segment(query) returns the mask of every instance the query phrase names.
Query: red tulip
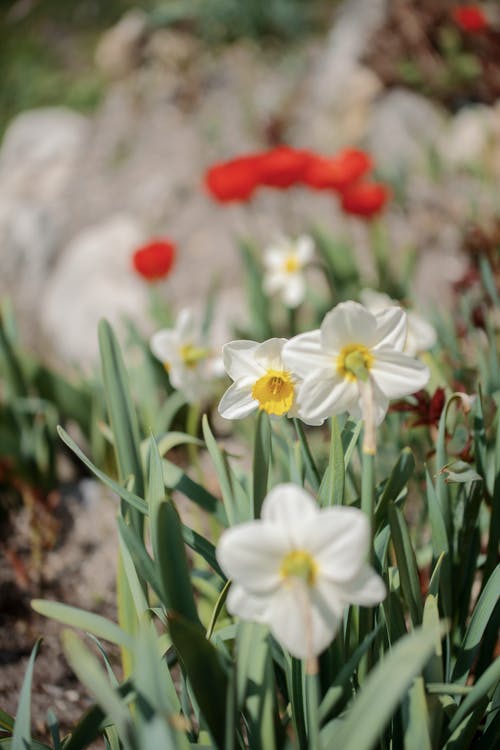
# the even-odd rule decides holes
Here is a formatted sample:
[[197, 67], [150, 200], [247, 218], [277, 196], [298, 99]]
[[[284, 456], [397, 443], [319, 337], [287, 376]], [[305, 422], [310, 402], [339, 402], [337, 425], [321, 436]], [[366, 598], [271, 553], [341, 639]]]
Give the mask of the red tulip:
[[412, 413], [414, 417], [411, 423], [412, 427], [425, 425], [431, 427], [437, 427], [446, 401], [445, 389], [438, 387], [435, 391], [433, 396], [430, 396], [424, 389], [414, 394], [415, 403], [411, 403], [405, 400], [398, 401], [392, 404], [390, 408], [391, 411], [406, 412]]
[[205, 175], [205, 184], [212, 196], [221, 203], [232, 202], [243, 202], [250, 199], [259, 182], [259, 172], [260, 156], [256, 154], [250, 154], [214, 165], [208, 169]]
[[382, 211], [390, 196], [390, 192], [387, 186], [381, 183], [357, 182], [346, 188], [341, 195], [341, 204], [344, 212], [369, 219]]
[[282, 145], [261, 154], [259, 160], [258, 168], [259, 174], [259, 184], [284, 189], [290, 187], [295, 184], [302, 182], [309, 164], [314, 157], [309, 151], [294, 149], [288, 146]]
[[455, 7], [452, 11], [452, 17], [455, 22], [462, 30], [474, 33], [475, 32], [481, 32], [488, 28], [489, 25], [487, 17], [481, 7], [477, 5], [464, 5]]
[[324, 189], [343, 190], [366, 174], [374, 166], [371, 157], [366, 153], [360, 150], [350, 148], [346, 148], [329, 158], [318, 156], [309, 161], [304, 178], [304, 182], [311, 187], [318, 189]]
[[170, 271], [174, 263], [176, 251], [175, 246], [167, 240], [155, 239], [147, 244], [137, 249], [133, 254], [132, 259], [133, 267], [138, 274], [148, 281], [154, 281], [164, 278]]

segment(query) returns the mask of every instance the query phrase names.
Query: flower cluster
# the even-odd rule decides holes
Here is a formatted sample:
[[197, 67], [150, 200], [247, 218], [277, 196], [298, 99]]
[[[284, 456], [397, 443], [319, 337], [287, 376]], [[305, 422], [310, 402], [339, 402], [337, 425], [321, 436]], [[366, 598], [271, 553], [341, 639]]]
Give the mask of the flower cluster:
[[272, 489], [263, 502], [260, 519], [241, 524], [225, 531], [222, 535], [217, 548], [218, 563], [232, 582], [227, 601], [229, 613], [267, 625], [275, 637], [294, 657], [312, 659], [328, 646], [340, 626], [345, 608], [351, 604], [373, 606], [385, 599], [386, 591], [383, 581], [366, 562], [370, 540], [370, 528], [368, 518], [359, 509], [344, 507], [332, 507], [320, 510], [312, 497], [300, 487], [292, 484], [281, 484]]
[[257, 409], [276, 416], [297, 416], [308, 424], [320, 424], [328, 417], [345, 412], [372, 425], [379, 424], [386, 414], [390, 399], [401, 398], [422, 389], [428, 383], [429, 371], [425, 364], [403, 352], [407, 336], [407, 316], [403, 309], [393, 306], [373, 313], [357, 302], [349, 301], [338, 305], [326, 315], [320, 329], [298, 335], [290, 340], [274, 339], [260, 344], [250, 341], [233, 341], [223, 348], [224, 367], [234, 382], [226, 392], [219, 405], [219, 414], [228, 419], [241, 419]]
[[453, 8], [452, 13], [452, 17], [455, 23], [464, 31], [474, 33], [478, 33], [486, 30], [489, 26], [488, 19], [483, 9], [478, 5], [463, 5]]
[[137, 273], [149, 282], [156, 281], [161, 279], [168, 275], [175, 261], [176, 249], [173, 243], [164, 239], [153, 239], [148, 243], [134, 251], [132, 258], [132, 263], [133, 267]]
[[373, 167], [371, 157], [363, 151], [351, 148], [344, 149], [332, 156], [326, 157], [307, 150], [296, 149], [283, 145], [264, 152], [243, 155], [225, 162], [218, 163], [209, 168], [205, 175], [205, 184], [212, 197], [222, 203], [248, 201], [259, 187], [270, 187], [278, 189], [287, 189], [296, 185], [304, 185], [315, 190], [331, 190], [340, 194], [342, 206], [345, 212], [369, 218], [380, 212], [390, 197], [388, 188], [384, 184], [373, 182], [364, 182], [363, 179]]
[[223, 374], [220, 359], [215, 357], [204, 341], [201, 330], [191, 310], [185, 309], [179, 314], [174, 328], [160, 330], [153, 335], [150, 342], [150, 348], [155, 357], [162, 362], [169, 376], [171, 385], [185, 395], [187, 401], [191, 403], [198, 403], [210, 394], [214, 378]]

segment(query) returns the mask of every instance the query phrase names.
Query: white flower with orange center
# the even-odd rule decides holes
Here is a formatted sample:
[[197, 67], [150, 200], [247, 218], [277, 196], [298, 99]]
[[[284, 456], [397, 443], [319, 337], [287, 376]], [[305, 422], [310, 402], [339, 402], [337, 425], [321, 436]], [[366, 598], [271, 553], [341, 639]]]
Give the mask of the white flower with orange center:
[[306, 286], [304, 271], [304, 267], [312, 260], [314, 252], [314, 244], [312, 238], [306, 235], [302, 235], [295, 240], [284, 238], [280, 239], [276, 244], [267, 248], [264, 254], [265, 275], [264, 280], [264, 290], [268, 296], [279, 292], [286, 307], [294, 308], [301, 304], [305, 296]]
[[[296, 408], [301, 381], [294, 373], [284, 367], [281, 354], [287, 340], [283, 338], [273, 338], [261, 343], [249, 340], [241, 340], [230, 342], [223, 347], [223, 362], [227, 373], [234, 381], [222, 397], [218, 409], [222, 417], [229, 419], [239, 419], [244, 418], [257, 410], [262, 410], [272, 416], [296, 416], [303, 418]], [[309, 424], [318, 424], [314, 421]]]
[[321, 653], [332, 641], [342, 621], [344, 610], [351, 604], [373, 606], [385, 599], [386, 591], [383, 581], [366, 562], [370, 541], [370, 526], [365, 514], [358, 509], [338, 506], [320, 509], [314, 499], [301, 487], [291, 484], [280, 484], [266, 496], [262, 506], [261, 519], [241, 524], [224, 531], [217, 546], [217, 559], [223, 571], [232, 581], [227, 600], [228, 611], [232, 614], [267, 625], [276, 639], [295, 657], [311, 659]]
[[429, 369], [420, 361], [403, 353], [406, 337], [406, 314], [401, 308], [392, 307], [374, 314], [357, 302], [349, 301], [338, 305], [326, 315], [320, 329], [293, 337], [283, 348], [283, 360], [285, 367], [303, 379], [297, 406], [306, 419], [323, 420], [332, 415], [348, 412], [356, 418], [362, 417], [378, 425], [386, 415], [390, 399], [403, 397], [422, 389], [429, 380]]
[[[407, 316], [407, 335], [403, 352], [411, 356], [415, 356], [430, 349], [436, 344], [437, 338], [437, 334], [435, 328], [423, 317], [412, 310], [406, 310]], [[363, 289], [360, 293], [360, 299], [362, 304], [371, 312], [376, 313], [389, 307], [400, 306], [400, 303], [383, 293], [370, 289]]]
[[160, 330], [153, 335], [150, 341], [150, 348], [155, 357], [162, 362], [168, 374], [172, 386], [183, 393], [189, 402], [196, 403], [208, 396], [212, 388], [214, 378], [222, 374], [219, 362], [210, 349], [204, 345], [200, 328], [191, 310], [185, 309], [179, 314], [174, 328]]

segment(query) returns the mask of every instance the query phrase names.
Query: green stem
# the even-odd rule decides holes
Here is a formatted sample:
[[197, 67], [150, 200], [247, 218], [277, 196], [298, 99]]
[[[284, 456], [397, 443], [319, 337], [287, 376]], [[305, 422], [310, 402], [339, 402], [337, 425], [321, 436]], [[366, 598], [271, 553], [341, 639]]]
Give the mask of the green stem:
[[297, 331], [297, 312], [296, 308], [288, 307], [288, 335], [291, 337], [296, 335]]
[[[362, 476], [361, 499], [361, 509], [367, 517], [369, 522], [371, 531], [370, 540], [369, 561], [373, 561], [373, 545], [372, 540], [374, 532], [374, 507], [375, 485], [375, 458], [373, 454], [362, 452]], [[373, 628], [373, 610], [366, 608], [359, 608], [359, 643], [362, 643], [365, 637], [370, 633]], [[360, 662], [358, 673], [360, 682], [362, 682], [370, 669], [372, 658], [371, 648], [368, 650]]]
[[308, 732], [308, 746], [309, 750], [320, 750], [321, 746], [320, 740], [319, 699], [319, 683], [318, 685], [319, 676], [317, 670], [317, 660], [313, 660], [316, 662], [316, 670], [312, 670], [306, 669], [305, 685], [306, 691], [307, 726]]

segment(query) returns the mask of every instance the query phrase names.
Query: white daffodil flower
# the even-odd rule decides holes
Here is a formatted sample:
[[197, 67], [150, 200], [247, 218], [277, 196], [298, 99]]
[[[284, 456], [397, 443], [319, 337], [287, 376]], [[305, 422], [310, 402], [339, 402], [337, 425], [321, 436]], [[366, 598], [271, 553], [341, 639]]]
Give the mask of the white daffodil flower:
[[155, 333], [150, 340], [150, 348], [155, 357], [162, 362], [168, 374], [172, 386], [184, 394], [188, 402], [196, 403], [208, 396], [211, 390], [214, 378], [223, 374], [219, 362], [210, 349], [203, 345], [201, 331], [191, 310], [185, 309], [180, 312], [173, 329], [164, 329]]
[[[273, 338], [261, 343], [249, 340], [239, 340], [228, 343], [223, 348], [223, 361], [226, 372], [235, 381], [224, 394], [219, 404], [218, 410], [222, 417], [229, 419], [243, 419], [258, 409], [274, 416], [302, 417], [297, 408], [298, 394], [302, 382], [296, 375], [284, 367], [281, 354], [287, 340], [283, 338]], [[312, 420], [308, 424], [321, 424]]]
[[276, 639], [295, 657], [311, 659], [320, 654], [332, 641], [340, 625], [345, 608], [352, 604], [373, 606], [385, 599], [386, 591], [383, 581], [366, 562], [370, 541], [370, 527], [366, 516], [358, 509], [338, 506], [320, 509], [312, 497], [301, 487], [291, 484], [280, 484], [269, 493], [262, 504], [261, 519], [241, 524], [224, 531], [217, 546], [217, 559], [223, 571], [232, 581], [227, 600], [227, 611], [242, 618], [266, 624]]
[[374, 314], [357, 302], [349, 301], [338, 305], [326, 315], [320, 329], [299, 335], [288, 341], [283, 349], [283, 366], [303, 379], [297, 406], [306, 419], [318, 420], [347, 411], [355, 418], [363, 417], [366, 422], [380, 423], [386, 414], [390, 399], [403, 397], [422, 389], [429, 380], [429, 370], [422, 362], [403, 353], [406, 336], [406, 313], [401, 308], [391, 307]]
[[285, 305], [290, 308], [294, 308], [301, 304], [305, 295], [306, 285], [303, 270], [305, 265], [312, 260], [314, 249], [314, 244], [312, 238], [306, 235], [302, 235], [295, 240], [284, 238], [280, 239], [277, 243], [267, 248], [264, 254], [264, 263], [266, 270], [264, 281], [264, 291], [269, 295], [280, 292]]
[[[435, 344], [437, 340], [437, 334], [435, 329], [429, 322], [412, 310], [406, 310], [407, 316], [407, 337], [403, 351], [410, 356], [415, 356], [432, 348]], [[389, 307], [400, 306], [399, 302], [393, 299], [386, 294], [370, 289], [363, 289], [360, 293], [360, 299], [362, 304], [369, 310], [374, 313], [378, 312]]]

